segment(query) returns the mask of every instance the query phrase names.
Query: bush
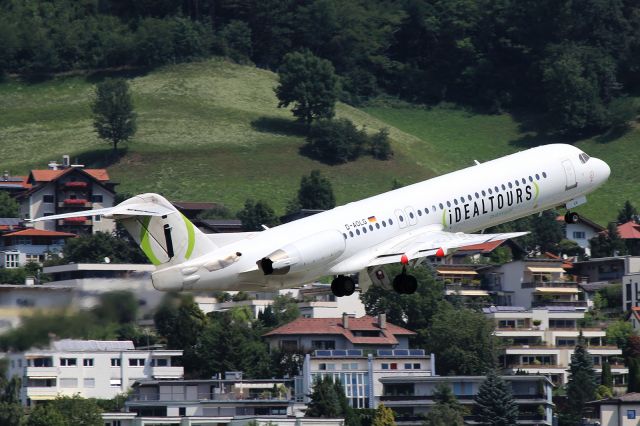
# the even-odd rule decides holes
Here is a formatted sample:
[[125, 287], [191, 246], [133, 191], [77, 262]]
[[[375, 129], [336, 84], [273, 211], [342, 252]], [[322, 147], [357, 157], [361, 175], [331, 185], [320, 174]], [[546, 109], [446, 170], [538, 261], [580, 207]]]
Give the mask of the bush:
[[337, 119], [335, 120], [323, 120], [319, 121], [312, 127], [307, 139], [307, 144], [304, 149], [308, 155], [314, 158], [329, 164], [340, 164], [355, 160], [363, 153], [363, 148], [367, 142], [367, 137], [364, 130], [358, 130], [356, 126], [349, 120], [345, 119]]
[[369, 138], [370, 152], [373, 158], [380, 160], [387, 160], [391, 158], [393, 154], [390, 144], [389, 136], [389, 132], [387, 128], [382, 128], [373, 136]]

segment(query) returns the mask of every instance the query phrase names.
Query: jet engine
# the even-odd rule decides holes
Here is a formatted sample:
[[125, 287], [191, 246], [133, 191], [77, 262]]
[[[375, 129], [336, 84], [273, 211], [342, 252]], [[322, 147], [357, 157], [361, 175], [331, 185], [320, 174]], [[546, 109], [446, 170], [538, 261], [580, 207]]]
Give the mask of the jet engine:
[[324, 231], [304, 238], [287, 245], [265, 257], [261, 259], [257, 262], [259, 268], [266, 275], [283, 275], [288, 273], [311, 269], [319, 264], [329, 262], [337, 258], [344, 252], [346, 244], [343, 234], [336, 230], [331, 231]]

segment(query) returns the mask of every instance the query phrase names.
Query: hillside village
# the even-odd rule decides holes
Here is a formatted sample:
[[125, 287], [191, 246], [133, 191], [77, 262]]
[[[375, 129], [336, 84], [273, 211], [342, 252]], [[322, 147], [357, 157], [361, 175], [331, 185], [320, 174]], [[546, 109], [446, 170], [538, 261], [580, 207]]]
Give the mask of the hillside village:
[[[634, 361], [629, 353], [640, 326], [640, 304], [636, 292], [640, 275], [640, 255], [590, 257], [592, 246], [608, 229], [582, 216], [579, 223], [565, 224], [562, 216], [548, 216], [563, 229], [562, 238], [572, 242], [576, 255], [528, 250], [516, 239], [466, 246], [447, 257], [427, 263], [418, 277], [426, 287], [415, 295], [399, 296], [382, 289], [336, 298], [327, 284], [317, 283], [275, 293], [196, 293], [189, 297], [164, 296], [153, 288], [150, 278], [152, 265], [105, 257], [89, 243], [83, 247], [95, 256], [78, 263], [64, 262], [65, 245], [74, 240], [99, 238], [117, 230], [113, 221], [97, 217], [32, 223], [24, 219], [78, 210], [113, 206], [119, 196], [107, 169], [92, 169], [70, 162], [68, 155], [24, 176], [3, 175], [0, 188], [18, 204], [19, 217], [2, 219], [0, 262], [6, 282], [0, 286], [0, 341], [5, 351], [7, 380], [20, 376], [18, 402], [29, 408], [64, 395], [108, 400], [122, 398], [119, 409], [101, 412], [105, 425], [149, 425], [167, 421], [194, 424], [296, 423], [311, 407], [316, 380], [328, 377], [340, 383], [349, 406], [357, 411], [361, 425], [381, 406], [391, 409], [398, 425], [420, 425], [438, 402], [438, 391], [446, 384], [460, 404], [466, 422], [474, 420], [474, 397], [485, 379], [482, 365], [492, 365], [510, 388], [518, 407], [518, 424], [551, 425], [567, 401], [574, 350], [583, 346], [598, 380], [600, 400], [589, 401], [589, 414], [594, 421], [616, 410], [633, 410]], [[245, 365], [225, 359], [235, 352], [219, 351], [194, 354], [193, 343], [209, 335], [204, 326], [197, 326], [201, 334], [186, 340], [175, 335], [199, 317], [224, 322], [244, 317], [257, 339], [249, 349], [253, 360], [247, 371], [226, 370]], [[129, 332], [112, 334], [105, 340], [87, 338], [97, 331], [58, 329], [39, 338], [34, 322], [68, 316], [70, 321], [79, 321], [78, 309], [98, 314], [111, 299], [133, 303]], [[174, 205], [206, 233], [238, 232], [246, 225], [239, 219], [203, 219], [205, 211], [220, 208], [220, 204], [175, 200]], [[436, 316], [452, 317], [453, 312], [436, 308], [430, 321], [426, 310], [411, 314], [410, 299], [430, 297], [466, 313], [453, 321], [484, 320], [483, 327], [437, 323]], [[493, 352], [473, 359], [452, 354], [451, 345], [472, 343], [464, 340], [476, 333], [487, 333], [473, 350]], [[620, 239], [632, 250], [640, 239], [640, 226], [632, 219], [617, 226]], [[345, 412], [333, 418], [317, 417], [313, 424], [343, 424]], [[303, 209], [281, 218], [285, 222], [322, 211]], [[218, 360], [208, 369], [185, 357], [203, 361], [210, 357]], [[470, 335], [453, 336], [451, 326], [469, 328]], [[428, 327], [444, 327], [444, 334], [429, 334]], [[234, 333], [249, 333], [245, 326], [233, 329]]]

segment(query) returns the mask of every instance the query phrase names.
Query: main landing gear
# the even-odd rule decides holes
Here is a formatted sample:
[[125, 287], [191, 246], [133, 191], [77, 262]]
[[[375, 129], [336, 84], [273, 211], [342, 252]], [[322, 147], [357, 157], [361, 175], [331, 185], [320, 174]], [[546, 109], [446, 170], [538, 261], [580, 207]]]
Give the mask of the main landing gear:
[[393, 288], [397, 293], [402, 294], [413, 294], [417, 289], [417, 279], [413, 276], [406, 273], [406, 266], [403, 266], [402, 272], [394, 278], [392, 284]]
[[343, 275], [338, 275], [331, 283], [331, 289], [333, 293], [336, 297], [351, 296], [355, 291], [355, 284], [354, 280], [350, 277]]
[[580, 218], [578, 214], [574, 212], [568, 211], [564, 214], [564, 219], [565, 223], [570, 224], [575, 224], [579, 222]]

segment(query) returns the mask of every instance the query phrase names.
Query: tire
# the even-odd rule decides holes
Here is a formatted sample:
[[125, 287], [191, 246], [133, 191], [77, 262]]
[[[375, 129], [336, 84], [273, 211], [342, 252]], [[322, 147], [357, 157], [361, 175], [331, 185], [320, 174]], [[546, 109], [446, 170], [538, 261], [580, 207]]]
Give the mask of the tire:
[[406, 290], [405, 294], [413, 294], [416, 292], [417, 288], [417, 280], [414, 276], [410, 275], [406, 275], [406, 286], [405, 290]]
[[395, 292], [399, 294], [405, 294], [406, 285], [405, 278], [404, 280], [405, 275], [401, 274], [402, 275], [397, 275], [393, 280], [393, 281], [392, 285]]
[[565, 215], [565, 222], [568, 224], [575, 224], [579, 222], [579, 216], [577, 213], [573, 212], [567, 212]]
[[331, 290], [335, 297], [342, 297], [345, 295], [344, 291], [344, 287], [342, 283], [344, 277], [340, 276], [336, 278], [331, 282]]
[[354, 294], [355, 290], [355, 282], [349, 277], [344, 277], [342, 281], [342, 285], [343, 295], [346, 296], [350, 296]]

